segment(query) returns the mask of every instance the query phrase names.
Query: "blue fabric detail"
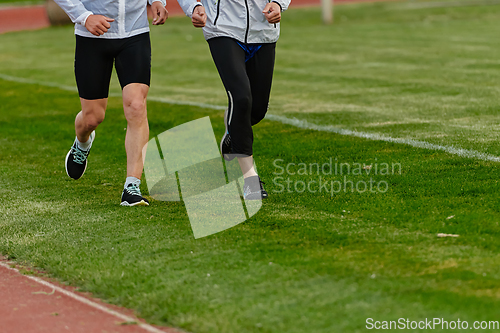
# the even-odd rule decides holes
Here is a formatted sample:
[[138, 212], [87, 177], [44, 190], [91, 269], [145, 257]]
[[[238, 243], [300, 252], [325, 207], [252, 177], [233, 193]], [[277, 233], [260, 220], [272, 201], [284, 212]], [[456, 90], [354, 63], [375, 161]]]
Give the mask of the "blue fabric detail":
[[262, 46], [262, 44], [245, 44], [238, 42], [237, 42], [240, 47], [245, 51], [245, 62], [246, 62], [251, 59]]

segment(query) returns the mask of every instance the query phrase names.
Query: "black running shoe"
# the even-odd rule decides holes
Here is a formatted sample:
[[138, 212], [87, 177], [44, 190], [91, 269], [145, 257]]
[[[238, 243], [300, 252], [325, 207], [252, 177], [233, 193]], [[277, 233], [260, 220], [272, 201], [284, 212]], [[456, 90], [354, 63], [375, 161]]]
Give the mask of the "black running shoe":
[[259, 177], [260, 186], [262, 197], [263, 199], [267, 199], [268, 197], [268, 192], [263, 188], [263, 184], [266, 184], [260, 180], [260, 179]]
[[243, 191], [243, 196], [245, 200], [260, 200], [268, 198], [268, 194], [263, 187], [263, 182], [261, 181], [259, 176], [253, 176], [245, 179]]
[[225, 132], [224, 136], [222, 138], [220, 145], [220, 150], [223, 157], [226, 161], [230, 161], [234, 159], [235, 155], [232, 152], [231, 139], [228, 130], [228, 125], [227, 121], [228, 109], [226, 109], [224, 116]]
[[138, 185], [131, 183], [123, 191], [121, 199], [121, 206], [149, 206], [149, 202], [146, 198], [142, 197], [140, 190]]
[[76, 139], [70, 150], [66, 156], [65, 163], [65, 168], [68, 176], [71, 178], [76, 180], [82, 177], [85, 172], [87, 165], [87, 158], [89, 154], [93, 141], [95, 137], [95, 130], [90, 135], [91, 144], [87, 150], [81, 150], [76, 141]]

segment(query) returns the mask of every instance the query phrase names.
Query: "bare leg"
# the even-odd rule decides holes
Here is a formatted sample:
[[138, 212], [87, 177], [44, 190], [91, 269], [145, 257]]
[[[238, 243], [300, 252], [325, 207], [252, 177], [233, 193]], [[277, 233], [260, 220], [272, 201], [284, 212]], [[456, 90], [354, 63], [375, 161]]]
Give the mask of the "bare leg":
[[98, 126], [104, 119], [108, 99], [87, 100], [80, 97], [82, 109], [77, 115], [75, 121], [75, 130], [77, 138], [81, 142], [88, 142], [89, 136]]
[[128, 123], [125, 141], [125, 145], [127, 156], [127, 177], [134, 177], [140, 179], [143, 171], [143, 165], [142, 149], [147, 144], [149, 137], [149, 127], [147, 118], [146, 99], [149, 89], [148, 85], [137, 83], [133, 83], [123, 87], [123, 101], [124, 113]]
[[238, 157], [238, 161], [240, 166], [243, 173], [243, 176], [245, 179], [249, 177], [256, 176], [257, 176], [257, 174], [254, 168], [254, 165], [253, 156], [250, 156], [246, 157]]

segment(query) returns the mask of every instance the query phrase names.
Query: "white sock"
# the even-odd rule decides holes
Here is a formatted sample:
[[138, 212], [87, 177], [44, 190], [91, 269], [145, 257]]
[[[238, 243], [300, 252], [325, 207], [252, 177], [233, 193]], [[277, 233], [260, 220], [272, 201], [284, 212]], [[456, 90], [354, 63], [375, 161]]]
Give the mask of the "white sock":
[[87, 151], [90, 147], [92, 143], [91, 136], [89, 136], [89, 139], [85, 142], [83, 142], [83, 143], [78, 140], [78, 138], [76, 138], [77, 145], [78, 145], [80, 149]]
[[244, 179], [254, 176], [257, 176], [258, 175], [255, 170], [253, 166], [243, 175]]
[[140, 179], [139, 179], [135, 177], [127, 177], [125, 183], [124, 187], [125, 189], [127, 188], [129, 184], [136, 184], [138, 188], [141, 183]]
[[243, 173], [243, 176], [245, 179], [249, 177], [256, 176], [257, 176], [257, 173], [254, 167], [254, 165], [253, 156], [249, 156], [245, 157], [238, 157], [238, 161], [240, 166]]

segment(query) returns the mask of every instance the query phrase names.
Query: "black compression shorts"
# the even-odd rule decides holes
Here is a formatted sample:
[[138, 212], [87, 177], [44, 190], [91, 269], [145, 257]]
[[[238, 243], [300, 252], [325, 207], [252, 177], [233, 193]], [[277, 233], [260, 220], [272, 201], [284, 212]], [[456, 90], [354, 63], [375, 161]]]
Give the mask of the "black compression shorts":
[[150, 86], [151, 70], [151, 47], [149, 33], [142, 34], [122, 39], [107, 39], [84, 37], [76, 35], [75, 65], [75, 76], [80, 98], [91, 100], [107, 98], [109, 93], [109, 86], [114, 62], [119, 81], [122, 88], [131, 83], [141, 83]]

